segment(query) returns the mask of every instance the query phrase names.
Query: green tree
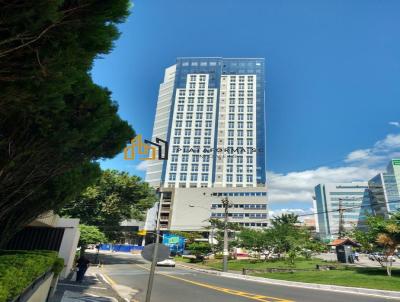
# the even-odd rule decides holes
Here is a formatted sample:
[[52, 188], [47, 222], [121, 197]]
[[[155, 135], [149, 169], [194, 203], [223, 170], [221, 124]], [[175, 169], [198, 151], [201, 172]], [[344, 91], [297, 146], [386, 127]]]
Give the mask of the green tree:
[[380, 262], [382, 266], [386, 266], [387, 275], [391, 276], [393, 256], [397, 248], [400, 244], [400, 211], [399, 211], [391, 215], [389, 219], [379, 216], [371, 216], [367, 218], [367, 223], [368, 229], [365, 233], [356, 229], [353, 234], [356, 240], [360, 242], [365, 249], [372, 251], [382, 249], [386, 257], [384, 263]]
[[140, 177], [132, 176], [125, 172], [121, 172], [114, 170], [105, 170], [95, 184], [87, 188], [76, 198], [67, 203], [65, 207], [60, 212], [61, 215], [80, 219], [81, 223], [98, 227], [106, 234], [109, 239], [115, 239], [119, 234], [119, 226], [122, 221], [128, 219], [143, 219], [144, 212], [152, 206], [156, 200], [156, 196], [154, 190], [145, 182]]
[[211, 247], [209, 243], [205, 242], [195, 242], [188, 245], [188, 250], [192, 252], [194, 255], [199, 256], [206, 255], [206, 254], [211, 252]]
[[246, 228], [241, 230], [238, 234], [238, 241], [240, 246], [246, 249], [251, 250], [257, 252], [258, 258], [260, 258], [262, 254], [273, 250], [274, 247], [272, 237], [272, 233], [270, 229], [263, 230], [259, 230]]
[[114, 41], [119, 35], [116, 25], [124, 21], [128, 14], [129, 0], [62, 0], [52, 1], [39, 0], [35, 1], [9, 1], [1, 6], [2, 16], [0, 38], [0, 246], [22, 227], [44, 212], [62, 207], [65, 202], [73, 198], [100, 175], [100, 170], [96, 160], [111, 158], [120, 152], [128, 140], [134, 136], [134, 132], [127, 122], [121, 120], [117, 113], [117, 105], [111, 99], [110, 91], [93, 83], [90, 73], [94, 58], [110, 52]]
[[97, 227], [88, 225], [81, 224], [80, 227], [80, 236], [79, 240], [78, 245], [81, 249], [81, 255], [83, 255], [88, 245], [91, 244], [103, 243], [106, 242], [106, 237], [104, 233], [100, 231]]

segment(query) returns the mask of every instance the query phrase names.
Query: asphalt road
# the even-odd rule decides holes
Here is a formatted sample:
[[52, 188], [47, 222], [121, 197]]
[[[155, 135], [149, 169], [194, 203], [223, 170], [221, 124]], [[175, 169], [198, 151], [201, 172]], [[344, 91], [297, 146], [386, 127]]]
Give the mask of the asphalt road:
[[[371, 302], [394, 301], [393, 299], [388, 299], [370, 296], [340, 293], [275, 285], [271, 285], [248, 281], [232, 279], [202, 273], [178, 267], [172, 268], [162, 268], [158, 267], [154, 283], [151, 302], [243, 302], [247, 301], [284, 302]], [[145, 300], [146, 288], [148, 277], [149, 263], [144, 260], [139, 256], [111, 255], [101, 255], [104, 265], [101, 271], [117, 284], [127, 286], [139, 290], [135, 298], [141, 302]]]

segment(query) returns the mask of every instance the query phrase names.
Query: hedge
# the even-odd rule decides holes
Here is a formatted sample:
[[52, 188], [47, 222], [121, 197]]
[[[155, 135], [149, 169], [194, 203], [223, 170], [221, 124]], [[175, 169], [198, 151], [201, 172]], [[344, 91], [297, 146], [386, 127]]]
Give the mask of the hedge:
[[59, 274], [63, 268], [63, 259], [59, 258], [56, 252], [50, 251], [0, 251], [0, 302], [10, 301], [19, 295], [34, 281], [49, 270], [52, 270], [55, 274]]

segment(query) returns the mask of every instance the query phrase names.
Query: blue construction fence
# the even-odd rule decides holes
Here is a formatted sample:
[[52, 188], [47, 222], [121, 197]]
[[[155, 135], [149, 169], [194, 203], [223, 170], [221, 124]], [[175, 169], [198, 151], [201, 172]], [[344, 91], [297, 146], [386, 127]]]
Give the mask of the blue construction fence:
[[141, 251], [145, 247], [141, 246], [125, 244], [101, 244], [100, 246], [100, 250], [103, 251], [123, 252], [125, 252], [129, 253], [133, 251]]

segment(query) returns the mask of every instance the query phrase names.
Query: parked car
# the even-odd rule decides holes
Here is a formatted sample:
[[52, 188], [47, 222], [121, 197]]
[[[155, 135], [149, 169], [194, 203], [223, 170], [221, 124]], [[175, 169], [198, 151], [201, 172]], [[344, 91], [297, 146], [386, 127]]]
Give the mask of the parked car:
[[372, 261], [385, 262], [388, 260], [392, 260], [390, 261], [394, 262], [396, 261], [395, 256], [390, 256], [388, 257], [386, 256], [382, 253], [372, 253], [368, 255], [368, 259]]
[[172, 257], [169, 258], [162, 261], [157, 262], [157, 266], [171, 267], [175, 267], [176, 264]]

